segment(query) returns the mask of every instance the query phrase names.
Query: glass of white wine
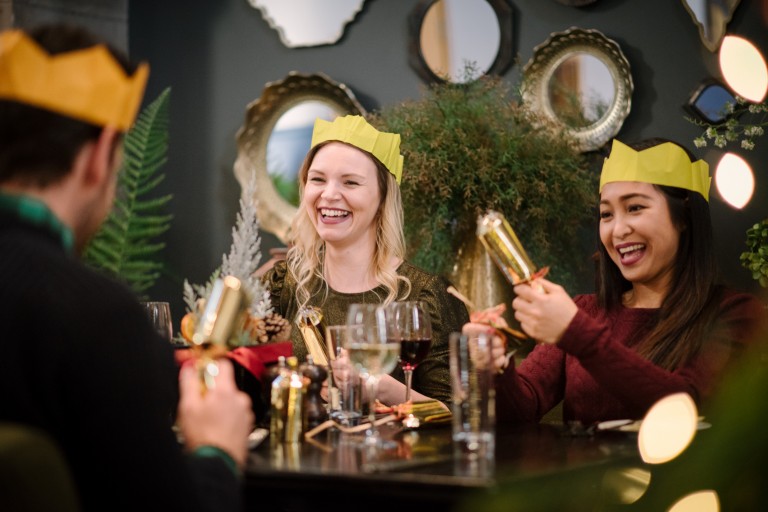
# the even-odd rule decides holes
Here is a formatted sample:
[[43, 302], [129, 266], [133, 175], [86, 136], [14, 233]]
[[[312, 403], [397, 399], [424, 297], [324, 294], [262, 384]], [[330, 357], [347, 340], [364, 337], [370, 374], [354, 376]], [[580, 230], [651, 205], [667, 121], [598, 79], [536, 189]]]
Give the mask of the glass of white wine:
[[366, 445], [377, 446], [382, 444], [380, 434], [375, 425], [375, 406], [379, 380], [384, 375], [388, 374], [396, 367], [400, 350], [400, 344], [387, 339], [386, 317], [384, 308], [379, 304], [352, 304], [348, 312], [347, 323], [348, 330], [347, 339], [347, 351], [349, 359], [358, 371], [366, 385], [366, 389], [369, 400], [369, 415], [370, 427], [366, 433]]

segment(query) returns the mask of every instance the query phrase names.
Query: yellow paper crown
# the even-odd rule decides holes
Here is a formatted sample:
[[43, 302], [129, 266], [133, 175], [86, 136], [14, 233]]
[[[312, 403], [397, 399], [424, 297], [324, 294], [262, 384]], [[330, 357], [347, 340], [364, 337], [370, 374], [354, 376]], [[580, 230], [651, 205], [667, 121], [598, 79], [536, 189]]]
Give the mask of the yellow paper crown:
[[614, 139], [609, 157], [604, 160], [600, 181], [600, 192], [607, 183], [622, 181], [631, 181], [677, 187], [697, 192], [708, 201], [711, 178], [709, 177], [708, 164], [702, 160], [692, 162], [684, 149], [674, 143], [668, 142], [643, 150], [637, 151], [619, 141]]
[[33, 40], [20, 30], [10, 30], [0, 34], [0, 98], [28, 104], [97, 125], [113, 127], [126, 132], [133, 124], [141, 102], [149, 70], [147, 64], [142, 63], [132, 76], [128, 77], [104, 45], [54, 55], [50, 55]]
[[318, 144], [329, 140], [345, 142], [373, 154], [388, 170], [395, 177], [398, 184], [401, 180], [403, 165], [403, 157], [400, 153], [400, 135], [392, 133], [378, 131], [361, 116], [348, 115], [343, 117], [338, 117], [332, 122], [318, 118], [315, 122], [311, 144], [312, 148]]

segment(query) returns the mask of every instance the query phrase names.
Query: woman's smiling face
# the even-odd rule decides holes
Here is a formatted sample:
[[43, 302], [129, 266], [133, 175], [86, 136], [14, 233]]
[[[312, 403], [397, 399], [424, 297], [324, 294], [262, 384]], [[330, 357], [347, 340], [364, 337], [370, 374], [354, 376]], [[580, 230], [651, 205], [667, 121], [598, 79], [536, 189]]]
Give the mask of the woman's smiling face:
[[376, 217], [381, 201], [377, 167], [369, 155], [349, 145], [338, 142], [331, 142], [319, 149], [315, 155], [307, 173], [307, 179], [303, 196], [303, 204], [320, 238], [330, 245], [347, 246], [365, 239], [376, 241]]
[[668, 203], [663, 193], [651, 184], [636, 182], [613, 182], [604, 185], [600, 198], [600, 238], [610, 257], [618, 267], [625, 279], [635, 284], [642, 284], [668, 290], [673, 274], [675, 258], [679, 246], [680, 230], [673, 224], [670, 213]]

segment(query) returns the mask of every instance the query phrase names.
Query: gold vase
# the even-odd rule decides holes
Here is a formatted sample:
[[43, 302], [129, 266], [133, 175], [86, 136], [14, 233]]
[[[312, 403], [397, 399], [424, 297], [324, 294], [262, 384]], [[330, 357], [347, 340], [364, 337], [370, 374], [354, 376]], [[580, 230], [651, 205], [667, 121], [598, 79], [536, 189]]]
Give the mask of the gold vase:
[[470, 299], [478, 310], [485, 309], [503, 303], [508, 307], [503, 316], [511, 327], [518, 328], [512, 312], [511, 303], [514, 297], [514, 293], [512, 287], [501, 272], [495, 265], [477, 237], [469, 236], [460, 246], [453, 269], [449, 278], [459, 291]]

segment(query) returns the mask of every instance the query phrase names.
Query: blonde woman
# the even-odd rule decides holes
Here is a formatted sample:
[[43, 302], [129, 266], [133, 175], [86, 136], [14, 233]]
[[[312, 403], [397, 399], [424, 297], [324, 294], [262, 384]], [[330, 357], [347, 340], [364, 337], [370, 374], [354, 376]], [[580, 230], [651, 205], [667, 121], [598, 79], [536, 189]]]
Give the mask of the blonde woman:
[[[292, 245], [285, 262], [280, 262], [263, 277], [269, 283], [275, 310], [293, 321], [301, 309], [309, 306], [321, 308], [326, 325], [345, 324], [348, 306], [354, 303], [389, 303], [399, 300], [422, 300], [432, 320], [433, 334], [430, 353], [414, 372], [412, 400], [436, 399], [448, 404], [450, 400], [450, 385], [448, 368], [448, 335], [469, 320], [463, 304], [445, 291], [450, 284], [443, 278], [427, 273], [405, 261], [402, 206], [399, 186], [403, 163], [399, 150], [400, 135], [377, 131], [360, 116], [344, 116], [330, 122], [318, 119], [315, 124], [311, 146], [299, 172], [300, 205], [291, 227]], [[381, 380], [377, 399], [388, 405], [402, 403], [405, 395], [403, 371], [399, 368]], [[303, 360], [308, 351], [298, 329], [292, 330], [294, 354]]]

